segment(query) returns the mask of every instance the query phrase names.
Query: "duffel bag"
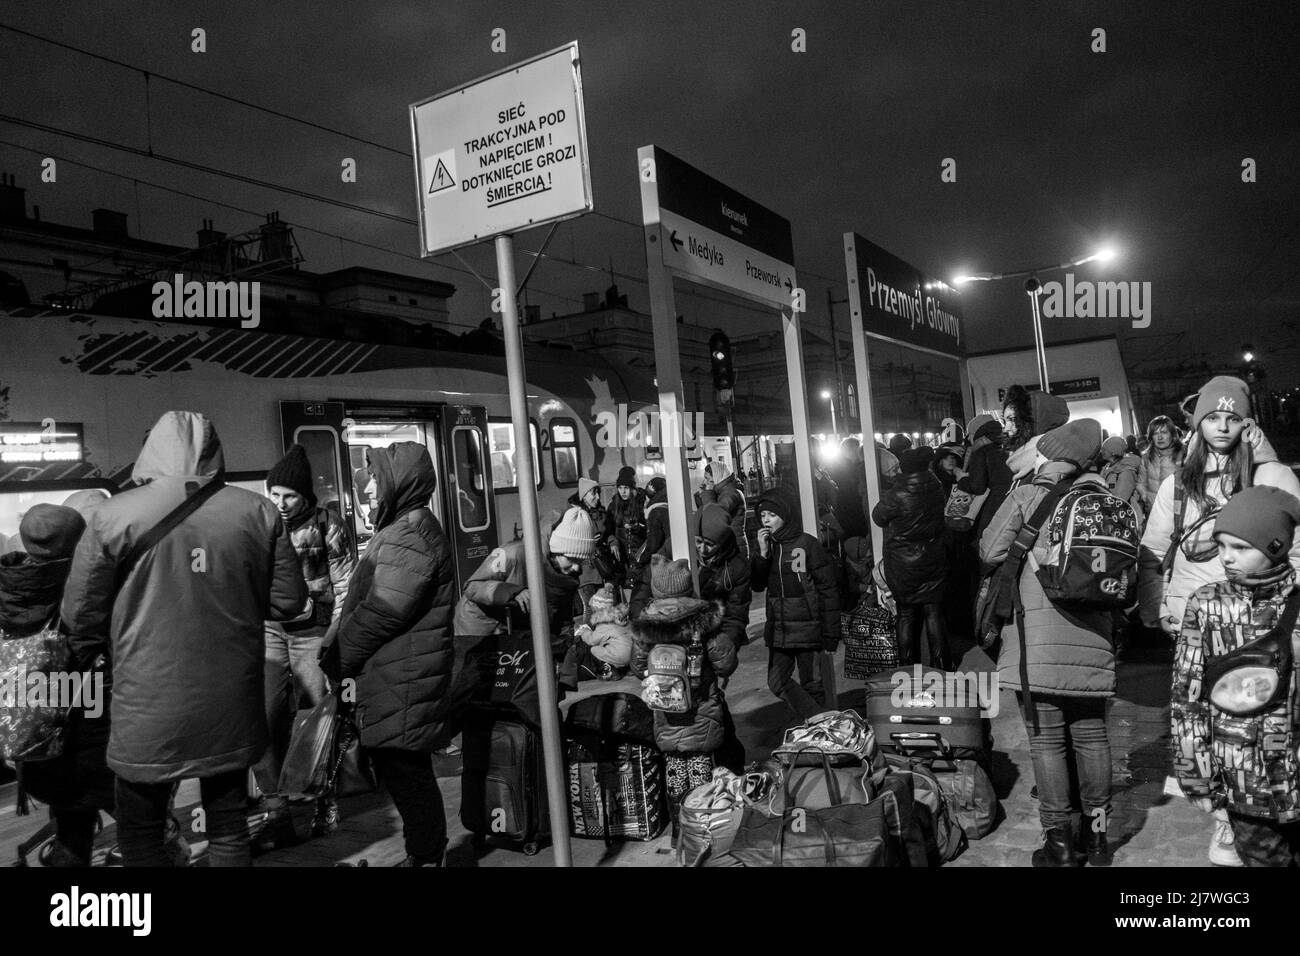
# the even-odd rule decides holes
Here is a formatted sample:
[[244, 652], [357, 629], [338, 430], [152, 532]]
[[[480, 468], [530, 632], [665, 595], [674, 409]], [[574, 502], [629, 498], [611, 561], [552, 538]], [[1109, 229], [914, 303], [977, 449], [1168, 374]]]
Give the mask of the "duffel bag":
[[[845, 762], [843, 757], [807, 750], [800, 752], [778, 752], [766, 766], [773, 777], [782, 780], [782, 787], [773, 787], [766, 808], [771, 815], [780, 815], [786, 808], [821, 809], [846, 803], [866, 805], [876, 798], [886, 772], [883, 766], [876, 768], [859, 760]], [[787, 793], [792, 803], [785, 803]]]
[[892, 774], [897, 774], [909, 780], [912, 788], [915, 816], [922, 831], [931, 865], [939, 865], [957, 858], [968, 846], [968, 840], [962, 827], [951, 807], [947, 795], [940, 782], [924, 761], [910, 759], [904, 755], [886, 754], [886, 761]]
[[677, 865], [684, 867], [706, 866], [729, 851], [747, 804], [746, 795], [748, 775], [740, 777], [723, 768], [716, 768], [712, 781], [695, 788], [687, 795], [679, 810], [679, 836], [677, 848]]
[[950, 808], [969, 840], [980, 840], [995, 828], [999, 811], [999, 801], [991, 780], [982, 766], [974, 760], [966, 759], [936, 760], [927, 764], [945, 793]]

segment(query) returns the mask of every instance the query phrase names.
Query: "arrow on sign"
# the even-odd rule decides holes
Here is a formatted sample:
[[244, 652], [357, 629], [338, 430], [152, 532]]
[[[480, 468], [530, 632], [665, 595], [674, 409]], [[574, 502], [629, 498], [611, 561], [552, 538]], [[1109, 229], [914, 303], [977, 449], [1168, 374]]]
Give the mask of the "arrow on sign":
[[791, 281], [787, 278], [784, 284], [789, 291], [793, 292], [793, 286]]
[[675, 249], [680, 249], [684, 244], [682, 240], [678, 238], [676, 230], [673, 230], [670, 235], [670, 242]]

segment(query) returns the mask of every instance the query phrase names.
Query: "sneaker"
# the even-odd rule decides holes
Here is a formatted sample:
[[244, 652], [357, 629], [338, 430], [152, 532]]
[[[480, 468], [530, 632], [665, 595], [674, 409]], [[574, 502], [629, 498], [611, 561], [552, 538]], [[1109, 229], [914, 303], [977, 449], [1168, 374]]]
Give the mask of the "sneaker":
[[338, 804], [332, 801], [327, 802], [323, 801], [317, 803], [315, 814], [311, 827], [311, 833], [313, 837], [324, 837], [336, 831], [340, 824], [340, 814]]
[[1227, 867], [1244, 867], [1243, 862], [1235, 849], [1235, 839], [1230, 822], [1223, 820], [1216, 820], [1208, 853], [1209, 860], [1213, 865]]

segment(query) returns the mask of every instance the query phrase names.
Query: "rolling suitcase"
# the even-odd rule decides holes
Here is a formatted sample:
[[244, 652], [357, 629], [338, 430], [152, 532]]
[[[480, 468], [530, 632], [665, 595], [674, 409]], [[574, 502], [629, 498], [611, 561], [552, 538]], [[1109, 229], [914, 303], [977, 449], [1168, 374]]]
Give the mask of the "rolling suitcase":
[[992, 754], [990, 721], [982, 716], [975, 680], [963, 680], [956, 674], [929, 668], [905, 667], [873, 676], [866, 684], [866, 717], [880, 747], [894, 752], [932, 750], [952, 758], [975, 760], [988, 769]]
[[462, 783], [460, 820], [481, 846], [489, 840], [500, 840], [530, 856], [539, 851], [541, 839], [550, 835], [542, 744], [535, 730], [508, 711], [476, 707], [471, 709], [462, 732]]

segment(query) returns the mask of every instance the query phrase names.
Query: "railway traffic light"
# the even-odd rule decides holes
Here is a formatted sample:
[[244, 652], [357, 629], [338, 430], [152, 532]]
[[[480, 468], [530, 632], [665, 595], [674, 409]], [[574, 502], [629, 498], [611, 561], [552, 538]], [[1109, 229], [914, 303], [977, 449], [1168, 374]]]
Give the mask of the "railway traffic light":
[[710, 361], [714, 386], [715, 390], [720, 391], [730, 390], [734, 387], [735, 375], [732, 362], [731, 344], [727, 335], [719, 329], [710, 336], [709, 343]]

